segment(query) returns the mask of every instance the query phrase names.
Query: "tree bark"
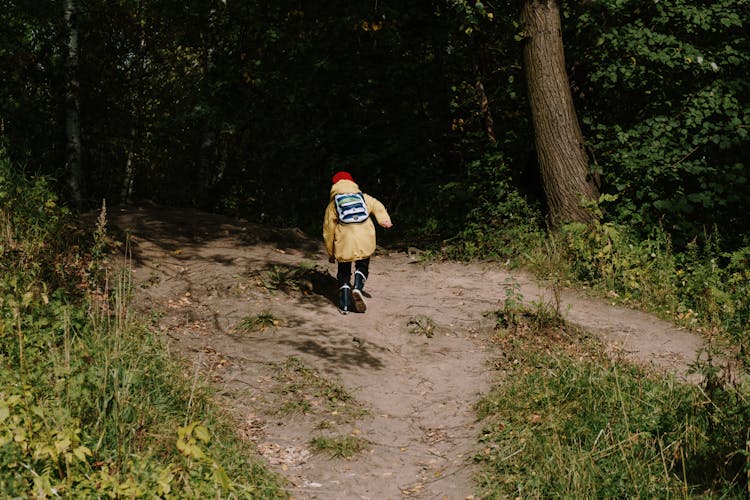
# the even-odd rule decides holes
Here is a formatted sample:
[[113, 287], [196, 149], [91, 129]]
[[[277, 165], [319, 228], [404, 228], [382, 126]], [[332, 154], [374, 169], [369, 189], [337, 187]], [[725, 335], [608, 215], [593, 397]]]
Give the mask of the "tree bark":
[[79, 54], [76, 0], [64, 0], [64, 18], [68, 36], [67, 55], [65, 66], [65, 122], [66, 144], [66, 171], [68, 175], [68, 182], [73, 202], [78, 209], [82, 208], [83, 200], [83, 186], [82, 151], [80, 121], [80, 107], [78, 71]]
[[581, 202], [598, 199], [598, 191], [590, 173], [583, 138], [574, 107], [565, 66], [559, 7], [557, 0], [524, 0], [521, 13], [521, 20], [525, 35], [523, 57], [538, 159], [551, 225], [555, 227], [567, 222], [591, 222], [592, 212], [581, 207]]

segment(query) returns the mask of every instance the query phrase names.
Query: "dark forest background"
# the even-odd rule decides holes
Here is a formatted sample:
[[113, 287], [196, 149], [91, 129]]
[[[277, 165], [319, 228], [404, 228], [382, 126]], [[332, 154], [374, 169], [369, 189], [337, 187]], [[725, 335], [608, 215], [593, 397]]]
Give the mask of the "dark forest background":
[[[387, 204], [402, 236], [429, 243], [464, 237], [469, 226], [486, 238], [512, 229], [545, 228], [546, 205], [537, 166], [521, 53], [526, 34], [519, 22], [520, 2], [420, 1], [228, 1], [75, 0], [39, 2], [3, 0], [0, 12], [0, 140], [9, 160], [27, 173], [52, 175], [67, 200], [76, 200], [82, 209], [148, 200], [159, 204], [196, 207], [318, 233], [333, 171], [348, 169], [363, 188]], [[594, 0], [561, 2], [566, 67], [591, 169], [600, 186], [605, 217], [647, 236], [657, 227], [669, 232], [678, 248], [705, 231], [718, 231], [726, 248], [748, 246], [750, 183], [748, 179], [749, 78], [748, 2], [722, 0], [707, 4], [697, 1]], [[65, 157], [71, 146], [65, 123], [73, 109], [79, 117], [79, 159]], [[75, 66], [71, 68], [71, 31], [78, 37]]]

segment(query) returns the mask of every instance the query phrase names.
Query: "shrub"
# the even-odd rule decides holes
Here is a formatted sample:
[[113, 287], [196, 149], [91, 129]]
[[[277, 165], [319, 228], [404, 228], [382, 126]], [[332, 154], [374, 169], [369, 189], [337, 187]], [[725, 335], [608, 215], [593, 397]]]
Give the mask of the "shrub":
[[57, 204], [44, 179], [25, 180], [4, 161], [0, 160], [0, 401], [0, 497], [111, 497], [148, 498], [159, 497], [204, 498], [218, 495], [269, 498], [284, 497], [277, 478], [253, 461], [251, 448], [237, 439], [227, 417], [211, 402], [210, 393], [181, 364], [170, 358], [158, 339], [132, 318], [128, 309], [130, 286], [128, 272], [122, 272], [114, 289], [97, 290], [92, 280], [88, 249], [60, 242], [60, 233], [79, 235], [84, 233], [69, 229], [69, 213]]

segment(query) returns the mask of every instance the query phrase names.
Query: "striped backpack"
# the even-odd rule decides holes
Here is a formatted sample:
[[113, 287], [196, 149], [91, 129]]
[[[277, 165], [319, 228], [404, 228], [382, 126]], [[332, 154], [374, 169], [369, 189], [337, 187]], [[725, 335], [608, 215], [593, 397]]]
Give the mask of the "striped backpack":
[[334, 203], [337, 211], [339, 222], [346, 223], [357, 223], [364, 222], [369, 217], [369, 212], [362, 193], [348, 193], [344, 194], [339, 194], [334, 196]]

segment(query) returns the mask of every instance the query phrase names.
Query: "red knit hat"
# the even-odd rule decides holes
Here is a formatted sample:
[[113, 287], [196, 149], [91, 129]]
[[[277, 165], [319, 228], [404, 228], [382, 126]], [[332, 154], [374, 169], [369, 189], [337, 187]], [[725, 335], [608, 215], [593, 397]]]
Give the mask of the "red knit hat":
[[332, 180], [332, 184], [336, 184], [338, 181], [343, 180], [348, 180], [352, 181], [354, 180], [350, 173], [349, 173], [345, 171], [339, 171], [333, 176]]

